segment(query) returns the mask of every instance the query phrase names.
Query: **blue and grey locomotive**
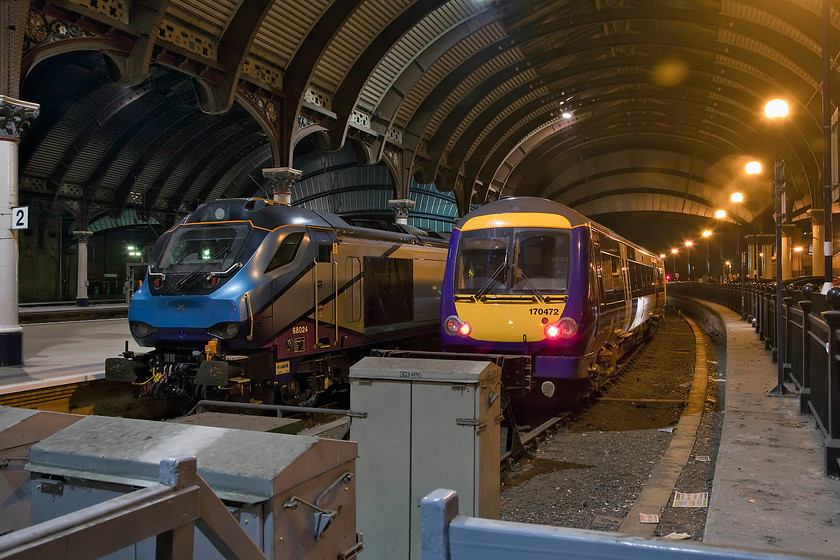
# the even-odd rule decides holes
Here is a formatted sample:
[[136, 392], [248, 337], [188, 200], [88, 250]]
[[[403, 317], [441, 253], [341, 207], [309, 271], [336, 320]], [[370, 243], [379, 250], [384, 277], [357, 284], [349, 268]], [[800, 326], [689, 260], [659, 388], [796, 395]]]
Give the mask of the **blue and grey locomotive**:
[[405, 226], [382, 223], [382, 229], [355, 226], [336, 215], [283, 205], [267, 199], [227, 199], [203, 204], [176, 226], [162, 235], [154, 245], [145, 281], [133, 296], [128, 317], [132, 335], [140, 346], [154, 348], [145, 354], [126, 353], [106, 361], [106, 378], [142, 385], [144, 391], [158, 398], [245, 395], [269, 402], [277, 394], [284, 403], [302, 404], [334, 384], [345, 383], [350, 364], [370, 345], [434, 334], [439, 324], [439, 301], [447, 244], [441, 236]]
[[517, 416], [539, 421], [569, 407], [612, 372], [624, 353], [655, 326], [666, 305], [663, 260], [562, 204], [538, 198], [513, 197], [486, 204], [461, 219], [451, 237], [441, 301], [443, 350], [453, 352], [527, 355], [531, 357], [531, 390], [512, 400]]

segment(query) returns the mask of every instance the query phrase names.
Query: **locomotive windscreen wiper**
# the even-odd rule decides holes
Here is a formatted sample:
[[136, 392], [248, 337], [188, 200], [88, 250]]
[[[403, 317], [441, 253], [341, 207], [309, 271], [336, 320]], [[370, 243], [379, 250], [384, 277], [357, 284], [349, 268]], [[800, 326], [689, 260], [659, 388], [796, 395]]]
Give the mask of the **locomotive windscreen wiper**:
[[183, 289], [192, 281], [212, 262], [219, 258], [223, 258], [231, 252], [232, 243], [231, 243], [205, 261], [196, 269], [191, 273], [176, 283], [176, 287], [179, 291]]
[[514, 275], [519, 275], [522, 279], [526, 285], [535, 294], [539, 301], [545, 303], [546, 299], [536, 287], [525, 274], [522, 268], [518, 266], [514, 266]]
[[483, 286], [476, 292], [474, 296], [476, 300], [481, 298], [487, 293], [494, 283], [501, 272], [507, 268], [507, 262], [503, 261], [495, 271], [491, 275]]

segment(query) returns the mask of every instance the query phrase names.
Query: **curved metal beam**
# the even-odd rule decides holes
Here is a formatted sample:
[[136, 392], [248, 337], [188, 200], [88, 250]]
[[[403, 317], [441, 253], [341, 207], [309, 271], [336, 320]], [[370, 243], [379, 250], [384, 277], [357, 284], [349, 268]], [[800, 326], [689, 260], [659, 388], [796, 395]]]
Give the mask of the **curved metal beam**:
[[306, 92], [319, 61], [338, 32], [364, 0], [343, 0], [339, 2], [332, 2], [305, 37], [286, 67], [283, 77], [283, 96], [280, 102], [279, 113], [279, 128], [278, 132], [279, 158], [274, 162], [277, 167], [293, 167], [294, 138]]
[[239, 3], [235, 12], [218, 41], [217, 60], [220, 66], [220, 73], [215, 76], [220, 81], [211, 81], [202, 77], [198, 78], [198, 82], [204, 87], [196, 88], [200, 108], [206, 113], [219, 113], [228, 111], [233, 104], [242, 66], [250, 51], [260, 26], [272, 7], [274, 0], [247, 0]]
[[202, 202], [212, 199], [214, 191], [220, 192], [229, 185], [219, 185], [220, 180], [233, 169], [240, 164], [247, 156], [267, 147], [267, 141], [260, 131], [254, 131], [249, 135], [244, 136], [235, 143], [230, 143], [228, 150], [217, 155], [213, 161], [215, 169], [211, 172], [197, 196], [191, 198]]
[[161, 126], [161, 121], [167, 120], [171, 121], [171, 113], [174, 108], [182, 108], [186, 106], [193, 106], [194, 99], [194, 92], [187, 82], [188, 87], [172, 95], [165, 96], [158, 100], [157, 104], [141, 115], [137, 115], [132, 125], [124, 129], [118, 137], [114, 140], [101, 157], [96, 167], [87, 178], [84, 187], [84, 198], [94, 200], [96, 189], [101, 188], [101, 181], [114, 162], [130, 142], [145, 129], [154, 129]]
[[132, 2], [129, 6], [129, 22], [138, 36], [136, 43], [120, 68], [121, 72], [119, 82], [128, 86], [134, 86], [143, 81], [149, 73], [150, 63], [158, 38], [158, 31], [163, 22], [170, 0], [144, 0]]
[[[167, 207], [169, 211], [176, 212], [184, 200], [189, 198], [189, 194], [195, 190], [195, 182], [202, 173], [215, 161], [221, 159], [223, 154], [229, 151], [230, 147], [234, 146], [245, 138], [262, 131], [242, 127], [240, 122], [232, 134], [226, 134], [218, 133], [212, 137], [206, 139], [195, 147], [194, 152], [201, 155], [191, 164], [190, 171], [184, 176], [175, 188]], [[218, 149], [218, 146], [226, 146], [222, 149]], [[199, 200], [196, 196], [192, 200]], [[160, 175], [156, 182], [162, 178]], [[265, 138], [261, 140], [266, 143]], [[187, 165], [182, 160], [182, 164]]]
[[[400, 107], [415, 85], [435, 62], [464, 40], [474, 36], [481, 29], [497, 21], [503, 16], [499, 10], [485, 10], [466, 19], [437, 38], [431, 45], [419, 52], [410, 65], [405, 68], [385, 92], [373, 110], [372, 125], [377, 132], [384, 138], [393, 125], [396, 116]], [[381, 141], [373, 160], [379, 160], [385, 142]]]
[[[170, 73], [158, 80], [152, 80], [142, 86], [128, 90], [100, 110], [77, 135], [62, 155], [58, 163], [46, 179], [47, 185], [54, 193], [56, 200], [59, 195], [61, 185], [77, 157], [85, 151], [88, 143], [107, 125], [109, 120], [128, 107], [162, 88], [167, 88], [176, 82]], [[87, 228], [87, 223], [81, 225]]]
[[[568, 150], [576, 150], [567, 154], [573, 164], [577, 159], [577, 151], [582, 138], [586, 132], [594, 130], [598, 133], [598, 144], [609, 144], [611, 138], [603, 134], [606, 125], [619, 119], [621, 127], [614, 134], [638, 133], [638, 128], [625, 124], [626, 106], [599, 111], [599, 119], [588, 119], [586, 126], [579, 122], [567, 128], [569, 134], [562, 137], [555, 137], [543, 143], [541, 148], [535, 150], [517, 163], [517, 167], [527, 170], [527, 166], [535, 165], [542, 160], [550, 161], [552, 166], [562, 166]], [[774, 147], [770, 140], [756, 133], [749, 136], [741, 136], [733, 126], [725, 126], [728, 115], [719, 117], [715, 122], [704, 122], [706, 127], [712, 127], [703, 133], [715, 138], [715, 145], [720, 151], [721, 157], [737, 152], [744, 153], [746, 146], [756, 146], [763, 143], [766, 147], [760, 148], [761, 152], [772, 154], [770, 160], [774, 157]], [[667, 128], [674, 129], [675, 124], [667, 115], [663, 116], [651, 113], [645, 117], [650, 122], [662, 122], [663, 130]], [[532, 173], [529, 179], [523, 176], [522, 182], [530, 184], [545, 176], [545, 172], [541, 169], [539, 173]], [[724, 149], [725, 143], [734, 140], [740, 140], [739, 144], [733, 144], [733, 150]], [[690, 138], [691, 124], [687, 122], [684, 134], [684, 138]], [[510, 181], [514, 174], [512, 172], [507, 180]], [[806, 174], [806, 187], [809, 179]], [[523, 170], [520, 175], [528, 172]], [[641, 108], [633, 107], [636, 111]]]
[[[233, 134], [234, 130], [226, 132], [230, 129], [235, 129], [241, 120], [241, 116], [229, 113], [219, 117], [199, 112], [200, 117], [191, 124], [185, 134], [188, 138], [181, 142], [168, 156], [166, 165], [159, 170], [144, 194], [144, 209], [149, 212], [160, 209], [159, 201], [164, 188], [170, 177], [181, 164], [192, 155], [199, 154], [203, 148], [202, 140], [213, 138], [223, 133]], [[133, 168], [135, 178], [140, 175], [143, 168], [142, 162], [150, 161], [152, 157], [168, 147], [169, 142], [177, 136], [177, 132], [170, 140], [158, 146], [150, 147], [144, 157], [140, 158]], [[123, 193], [123, 197], [127, 198], [132, 186], [127, 179], [133, 175], [129, 173], [120, 188]], [[178, 211], [176, 206], [173, 210], [166, 207], [166, 211]]]
[[[500, 156], [496, 155], [495, 162], [488, 164], [491, 149], [498, 154], [499, 149], [494, 147], [503, 136], [517, 127], [517, 120], [508, 118], [502, 123], [496, 124], [493, 132], [487, 135], [475, 149], [464, 167], [488, 184], [496, 170], [501, 163]], [[748, 139], [737, 131], [743, 131], [753, 138], [747, 143], [752, 146], [766, 146], [759, 151], [765, 152], [774, 147], [775, 133], [767, 131], [766, 135], [756, 135], [756, 126], [761, 120], [754, 115], [736, 106], [729, 112], [742, 114], [742, 120], [737, 121], [729, 117], [730, 113], [720, 113], [717, 118], [728, 119], [733, 122], [724, 138], [735, 135]], [[809, 192], [816, 179], [808, 175], [806, 161], [812, 158], [816, 170], [817, 163], [813, 151], [805, 151], [809, 146], [803, 133], [797, 129], [801, 137], [794, 142], [787, 140], [786, 151], [795, 153], [796, 159], [788, 159], [792, 162], [798, 160], [798, 166], [805, 175]], [[707, 99], [702, 96], [693, 96], [689, 98], [680, 98], [680, 102], [696, 108], [694, 114], [697, 119], [707, 125], [713, 124], [705, 116], [713, 114], [707, 112]], [[586, 124], [582, 125], [577, 121], [573, 133], [579, 133], [593, 129], [580, 127], [594, 127], [600, 129], [601, 125], [593, 119], [586, 119]], [[658, 112], [655, 105], [637, 108], [640, 110], [648, 110], [652, 116]], [[527, 116], [527, 111], [521, 108], [518, 112], [523, 118]], [[506, 157], [513, 147], [506, 143], [507, 150], [502, 157]], [[621, 113], [621, 108], [610, 109], [614, 113]], [[590, 107], [594, 110], [598, 103], [597, 98], [595, 103]], [[537, 101], [524, 107], [533, 107]], [[685, 114], [691, 115], [691, 111], [684, 111]], [[622, 94], [614, 94], [619, 99]]]
[[[63, 85], [65, 103], [61, 103], [57, 99], [50, 97], [48, 92], [44, 93], [50, 102], [42, 102], [39, 118], [34, 120], [27, 132], [27, 141], [21, 145], [20, 154], [20, 168], [24, 173], [33, 155], [40, 150], [47, 135], [66, 114], [66, 103], [72, 105], [76, 103], [83, 98], [100, 90], [111, 82], [102, 54], [96, 53], [98, 64], [96, 68], [74, 66], [63, 66], [53, 75], [53, 69], [45, 66], [33, 68], [32, 80], [38, 81], [38, 74], [42, 70], [51, 74], [46, 80], [54, 80]], [[28, 82], [24, 80], [23, 91], [24, 95], [33, 95], [27, 90]]]
[[383, 29], [379, 33], [367, 46], [344, 76], [333, 95], [332, 109], [336, 115], [336, 125], [330, 127], [328, 134], [331, 148], [337, 150], [343, 146], [352, 113], [356, 106], [363, 87], [376, 66], [399, 38], [430, 13], [447, 2], [449, 0], [416, 0], [409, 5]]
[[[521, 87], [516, 93], [505, 96], [505, 100], [494, 105], [492, 109], [484, 112], [479, 123], [470, 123], [468, 128], [473, 132], [470, 134], [464, 133], [459, 140], [460, 146], [457, 150], [453, 148], [448, 155], [451, 166], [456, 167], [468, 148], [469, 140], [475, 139], [501, 111], [505, 104], [509, 105], [513, 100], [521, 98], [524, 91]], [[435, 134], [444, 139], [451, 137], [455, 129], [451, 126], [448, 128], [442, 126], [438, 128]], [[627, 78], [624, 76], [615, 78], [613, 84], [617, 85]], [[597, 89], [590, 82], [586, 82], [587, 89]], [[551, 84], [558, 88], [560, 84]], [[609, 82], [604, 82], [604, 85], [609, 85]], [[806, 146], [809, 144], [805, 143], [802, 145]], [[450, 123], [454, 122], [450, 119]]]

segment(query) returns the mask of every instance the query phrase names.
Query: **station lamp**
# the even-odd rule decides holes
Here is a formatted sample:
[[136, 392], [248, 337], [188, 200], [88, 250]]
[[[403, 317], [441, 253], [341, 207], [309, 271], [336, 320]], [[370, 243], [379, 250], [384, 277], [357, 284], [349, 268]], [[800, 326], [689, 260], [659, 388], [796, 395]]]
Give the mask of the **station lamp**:
[[[776, 300], [775, 305], [776, 333], [783, 333], [784, 319], [782, 315], [782, 299], [783, 295], [782, 284], [783, 255], [781, 250], [782, 240], [782, 224], [783, 202], [785, 194], [785, 175], [784, 162], [781, 157], [779, 147], [781, 132], [776, 128], [776, 157], [774, 175], [773, 190], [775, 205], [775, 241], [777, 257], [776, 261]], [[784, 385], [785, 344], [776, 344], [777, 386], [768, 393], [772, 396], [782, 396], [789, 392]], [[773, 99], [765, 105], [765, 114], [771, 121], [783, 118], [788, 115], [788, 103], [781, 99]]]
[[690, 249], [693, 245], [693, 241], [689, 240], [684, 242], [687, 252], [687, 270], [688, 274], [687, 279], [689, 281], [691, 280], [691, 276], [690, 255]]

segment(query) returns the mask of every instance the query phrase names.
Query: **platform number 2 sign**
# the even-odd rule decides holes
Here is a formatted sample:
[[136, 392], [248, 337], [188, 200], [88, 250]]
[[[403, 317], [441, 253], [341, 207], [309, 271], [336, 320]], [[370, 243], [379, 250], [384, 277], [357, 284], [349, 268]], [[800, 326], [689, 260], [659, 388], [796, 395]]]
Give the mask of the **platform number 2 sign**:
[[12, 207], [12, 225], [11, 229], [28, 229], [28, 207]]

